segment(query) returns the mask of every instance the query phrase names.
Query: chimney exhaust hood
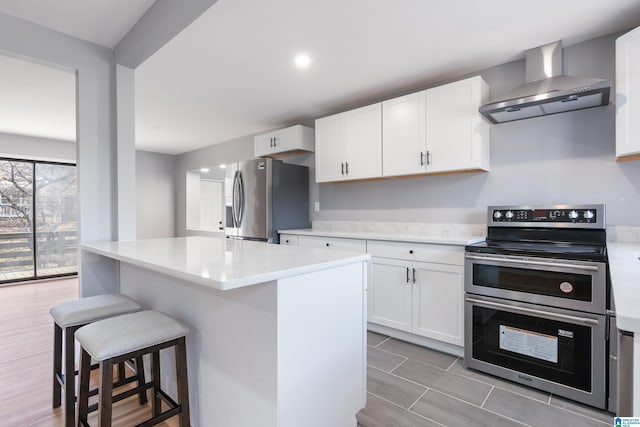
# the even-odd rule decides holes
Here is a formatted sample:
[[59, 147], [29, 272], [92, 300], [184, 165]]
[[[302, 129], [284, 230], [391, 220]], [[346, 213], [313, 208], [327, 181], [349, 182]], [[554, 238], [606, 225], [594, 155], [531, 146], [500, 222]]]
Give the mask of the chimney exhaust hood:
[[567, 76], [563, 75], [562, 50], [559, 41], [526, 51], [526, 83], [506, 95], [493, 99], [487, 104], [480, 107], [479, 112], [485, 116], [489, 121], [495, 124], [593, 107], [608, 105], [611, 87], [611, 81], [602, 79]]

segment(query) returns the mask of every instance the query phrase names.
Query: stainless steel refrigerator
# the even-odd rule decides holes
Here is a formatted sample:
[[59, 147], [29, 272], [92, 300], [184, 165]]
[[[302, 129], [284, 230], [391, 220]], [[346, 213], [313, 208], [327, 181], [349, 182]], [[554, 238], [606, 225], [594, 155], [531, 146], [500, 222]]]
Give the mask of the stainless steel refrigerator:
[[278, 229], [309, 228], [309, 172], [308, 167], [285, 163], [279, 160], [265, 158], [246, 161], [235, 164], [227, 165], [225, 175], [226, 230], [227, 237], [279, 243]]

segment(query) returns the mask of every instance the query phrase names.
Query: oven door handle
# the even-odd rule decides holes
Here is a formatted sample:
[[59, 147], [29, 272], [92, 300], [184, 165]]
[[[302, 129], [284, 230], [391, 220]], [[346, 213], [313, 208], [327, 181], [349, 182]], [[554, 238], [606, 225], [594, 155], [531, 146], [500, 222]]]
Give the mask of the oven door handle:
[[490, 257], [471, 255], [466, 254], [466, 258], [471, 260], [486, 261], [492, 261], [506, 263], [541, 266], [544, 267], [554, 267], [569, 268], [577, 270], [590, 271], [598, 271], [600, 267], [591, 265], [585, 265], [562, 263], [557, 263], [540, 261], [530, 260], [515, 260], [507, 258]]
[[519, 313], [536, 315], [560, 320], [564, 320], [585, 325], [597, 325], [598, 323], [597, 319], [579, 317], [557, 313], [522, 307], [475, 299], [475, 298], [466, 297], [465, 300], [475, 305], [482, 306], [489, 308], [502, 308], [514, 312]]

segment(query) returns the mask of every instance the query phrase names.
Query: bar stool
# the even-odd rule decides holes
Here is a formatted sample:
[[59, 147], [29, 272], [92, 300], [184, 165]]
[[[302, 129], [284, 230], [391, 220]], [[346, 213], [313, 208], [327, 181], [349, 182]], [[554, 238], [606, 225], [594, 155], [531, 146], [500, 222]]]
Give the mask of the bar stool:
[[[141, 311], [141, 306], [134, 300], [126, 296], [118, 294], [108, 294], [95, 296], [68, 301], [55, 305], [49, 310], [54, 322], [53, 390], [53, 408], [61, 407], [61, 393], [64, 386], [65, 400], [65, 427], [72, 427], [75, 422], [75, 376], [77, 372], [75, 368], [75, 349], [74, 340], [75, 332], [83, 326], [93, 322], [117, 315]], [[119, 365], [120, 382], [125, 383], [135, 381], [144, 383], [144, 375], [141, 357], [136, 363], [136, 376], [125, 381], [124, 374], [124, 365]], [[146, 404], [146, 394], [140, 393], [140, 404]], [[63, 350], [63, 331], [64, 333], [64, 371], [62, 367]]]
[[[112, 422], [112, 405], [116, 402], [138, 393], [142, 390], [153, 389], [152, 408], [152, 418], [139, 425], [150, 426], [155, 425], [178, 414], [180, 427], [190, 427], [190, 419], [186, 351], [186, 337], [188, 329], [172, 318], [160, 312], [149, 310], [114, 317], [89, 324], [76, 331], [76, 338], [81, 346], [78, 406], [78, 426], [89, 426], [87, 419], [88, 411], [90, 363], [92, 358], [100, 362], [98, 416], [100, 427], [110, 427]], [[151, 354], [151, 378], [149, 382], [113, 396], [113, 385], [111, 379], [113, 375], [113, 365], [125, 360], [141, 357], [146, 354]], [[175, 354], [177, 389], [177, 404], [161, 389], [160, 364], [159, 350], [175, 346]], [[162, 413], [161, 404], [163, 400], [170, 408]]]

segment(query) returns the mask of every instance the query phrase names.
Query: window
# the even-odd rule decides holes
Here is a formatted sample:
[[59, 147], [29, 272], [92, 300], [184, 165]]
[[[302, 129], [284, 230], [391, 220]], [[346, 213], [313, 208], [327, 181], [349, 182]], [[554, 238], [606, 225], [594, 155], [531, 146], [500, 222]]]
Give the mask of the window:
[[77, 205], [76, 165], [7, 159], [1, 159], [0, 164], [0, 283], [47, 277], [63, 276], [77, 273]]

